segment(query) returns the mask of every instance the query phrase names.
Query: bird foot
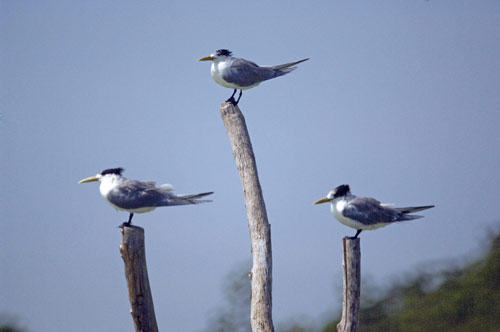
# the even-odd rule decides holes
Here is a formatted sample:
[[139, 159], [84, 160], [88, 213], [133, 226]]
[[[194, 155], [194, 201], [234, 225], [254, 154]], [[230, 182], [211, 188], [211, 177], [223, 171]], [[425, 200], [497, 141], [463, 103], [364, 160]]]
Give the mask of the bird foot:
[[356, 236], [350, 237], [348, 236], [346, 237], [352, 240], [357, 239], [359, 234], [363, 231], [360, 229], [358, 229], [355, 235]]
[[123, 222], [122, 224], [118, 226], [118, 228], [123, 229], [125, 227], [129, 227], [131, 226], [131, 222]]
[[229, 102], [235, 106], [237, 105], [239, 100], [237, 101], [235, 100], [233, 96], [232, 97], [226, 100], [226, 102]]

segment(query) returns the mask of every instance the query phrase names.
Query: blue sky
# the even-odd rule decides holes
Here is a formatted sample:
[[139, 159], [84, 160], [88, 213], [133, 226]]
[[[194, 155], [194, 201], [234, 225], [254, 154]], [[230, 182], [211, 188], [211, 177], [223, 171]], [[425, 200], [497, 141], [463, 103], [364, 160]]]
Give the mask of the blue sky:
[[471, 259], [490, 225], [499, 221], [496, 209], [500, 192], [500, 2], [494, 1], [383, 1], [249, 2], [13, 1], [0, 1], [1, 53], [0, 133], [1, 137], [1, 234], [0, 312], [16, 313], [33, 331], [87, 331], [97, 325], [106, 331], [133, 331], [119, 246], [121, 237], [118, 227], [128, 216], [114, 210], [103, 201], [95, 184], [77, 185], [77, 181], [107, 168], [124, 167], [126, 177], [172, 184], [178, 193], [215, 191], [213, 203], [186, 207], [165, 208], [134, 217], [134, 223], [145, 228], [149, 272], [159, 328], [191, 332], [204, 328], [210, 313], [223, 303], [222, 290], [227, 272], [251, 256], [241, 185], [218, 107], [232, 93], [211, 80], [209, 65], [195, 61], [222, 47], [264, 66], [310, 57], [294, 72], [246, 91], [240, 103], [252, 140], [271, 225], [274, 260], [273, 307], [275, 325], [301, 314], [314, 318], [334, 311], [340, 304], [341, 238], [355, 232], [334, 220], [327, 207], [311, 205], [338, 184], [349, 183], [353, 193], [400, 205], [436, 204], [422, 219], [362, 234], [362, 272], [380, 283], [406, 275], [423, 263], [448, 258]]

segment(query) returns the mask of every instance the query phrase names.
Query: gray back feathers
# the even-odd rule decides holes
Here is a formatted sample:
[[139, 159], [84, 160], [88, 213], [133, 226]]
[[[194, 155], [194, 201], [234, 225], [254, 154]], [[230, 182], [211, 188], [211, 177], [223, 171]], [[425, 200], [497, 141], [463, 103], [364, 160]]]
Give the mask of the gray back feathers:
[[434, 207], [434, 206], [407, 207], [403, 208], [394, 208], [389, 206], [383, 205], [376, 199], [367, 197], [354, 197], [345, 207], [343, 211], [344, 216], [358, 221], [366, 225], [371, 225], [381, 223], [391, 223], [393, 222], [411, 220], [421, 218], [423, 216], [411, 215], [407, 215], [410, 213], [427, 209]]
[[284, 75], [296, 69], [298, 67], [291, 67], [297, 64], [306, 61], [307, 59], [276, 66], [268, 67], [261, 67], [250, 61], [244, 59], [234, 58], [231, 63], [230, 67], [223, 73], [222, 78], [227, 82], [235, 84], [242, 87], [251, 86], [260, 82]]
[[156, 187], [154, 182], [144, 182], [135, 180], [131, 180], [122, 178], [122, 183], [108, 193], [107, 198], [111, 203], [123, 209], [137, 209], [145, 207], [154, 207], [180, 205], [195, 204], [206, 202], [210, 200], [200, 200], [197, 198], [212, 194], [212, 192], [199, 194], [187, 195], [175, 195], [172, 190], [165, 187]]

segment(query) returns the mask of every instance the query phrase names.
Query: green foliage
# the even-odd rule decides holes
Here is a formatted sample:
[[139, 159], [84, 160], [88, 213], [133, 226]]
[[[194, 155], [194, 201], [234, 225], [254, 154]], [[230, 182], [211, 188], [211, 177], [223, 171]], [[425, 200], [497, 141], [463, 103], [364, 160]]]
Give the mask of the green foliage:
[[[416, 332], [439, 331], [467, 332], [471, 331], [492, 332], [500, 332], [500, 232], [490, 240], [489, 249], [484, 257], [462, 268], [440, 268], [437, 272], [428, 270], [418, 273], [415, 277], [397, 285], [393, 285], [388, 291], [382, 292], [370, 282], [362, 285], [362, 303], [359, 332]], [[205, 332], [250, 332], [249, 311], [250, 284], [248, 278], [249, 262], [243, 267], [238, 267], [228, 275], [224, 288], [227, 308], [221, 308], [212, 318]], [[313, 331], [330, 332], [337, 332], [338, 320], [330, 322], [321, 329], [314, 328], [314, 324], [303, 318], [295, 318], [282, 325], [278, 332], [309, 332]]]
[[[383, 298], [362, 308], [360, 314], [360, 332], [366, 331], [375, 332], [379, 331], [410, 332], [433, 331], [450, 331], [463, 332], [467, 331], [500, 332], [500, 234], [491, 240], [491, 248], [485, 257], [463, 268], [451, 270], [442, 271], [437, 274], [422, 273], [405, 284], [392, 287]], [[336, 322], [330, 322], [321, 332], [336, 332]], [[436, 280], [440, 281], [436, 286]]]
[[4, 313], [0, 313], [0, 332], [24, 332], [28, 331], [24, 328], [20, 327], [17, 317], [13, 316], [14, 315]]
[[303, 324], [295, 324], [292, 326], [288, 327], [284, 329], [281, 329], [280, 332], [310, 332], [310, 329], [307, 327], [301, 325]]
[[228, 274], [225, 281], [223, 290], [226, 306], [217, 310], [208, 321], [208, 327], [202, 332], [251, 332], [250, 317], [250, 305], [251, 287], [248, 274], [250, 269], [251, 262], [244, 262]]
[[285, 322], [279, 322], [278, 326], [276, 329], [277, 332], [308, 332], [317, 331], [317, 328], [314, 327], [315, 323], [306, 315], [298, 315], [296, 314]]
[[333, 322], [329, 322], [321, 331], [322, 332], [337, 332], [337, 328], [336, 327], [339, 322], [340, 321], [331, 321]]
[[23, 331], [14, 326], [10, 325], [0, 325], [0, 332], [20, 332]]
[[425, 284], [421, 283], [415, 286], [419, 288], [418, 292], [407, 295], [403, 311], [399, 315], [399, 323], [403, 331], [421, 331], [425, 330], [446, 331], [500, 331], [500, 235], [492, 241], [491, 249], [485, 258], [467, 267], [461, 271], [452, 271], [441, 286], [437, 290], [425, 293], [422, 289]]

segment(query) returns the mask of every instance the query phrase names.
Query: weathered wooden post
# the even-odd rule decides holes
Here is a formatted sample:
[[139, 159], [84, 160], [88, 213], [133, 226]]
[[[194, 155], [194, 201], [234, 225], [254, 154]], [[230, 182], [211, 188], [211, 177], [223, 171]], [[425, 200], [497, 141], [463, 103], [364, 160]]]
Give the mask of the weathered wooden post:
[[120, 248], [121, 255], [124, 261], [125, 271], [131, 307], [131, 314], [133, 319], [136, 332], [158, 332], [158, 329], [155, 315], [153, 301], [148, 277], [145, 252], [144, 229], [133, 225], [121, 225], [122, 241]]
[[244, 117], [237, 105], [227, 102], [221, 105], [220, 112], [229, 137], [237, 168], [241, 179], [250, 234], [251, 250], [253, 257], [253, 266], [250, 273], [251, 285], [251, 324], [253, 332], [275, 332], [272, 320], [272, 256], [270, 224], [268, 223], [267, 214], [260, 184], [253, 150]]
[[337, 332], [355, 332], [358, 330], [359, 322], [360, 298], [360, 260], [361, 256], [360, 251], [360, 238], [354, 238], [345, 237], [342, 239], [343, 249], [343, 298], [342, 315], [341, 320], [337, 327]]

